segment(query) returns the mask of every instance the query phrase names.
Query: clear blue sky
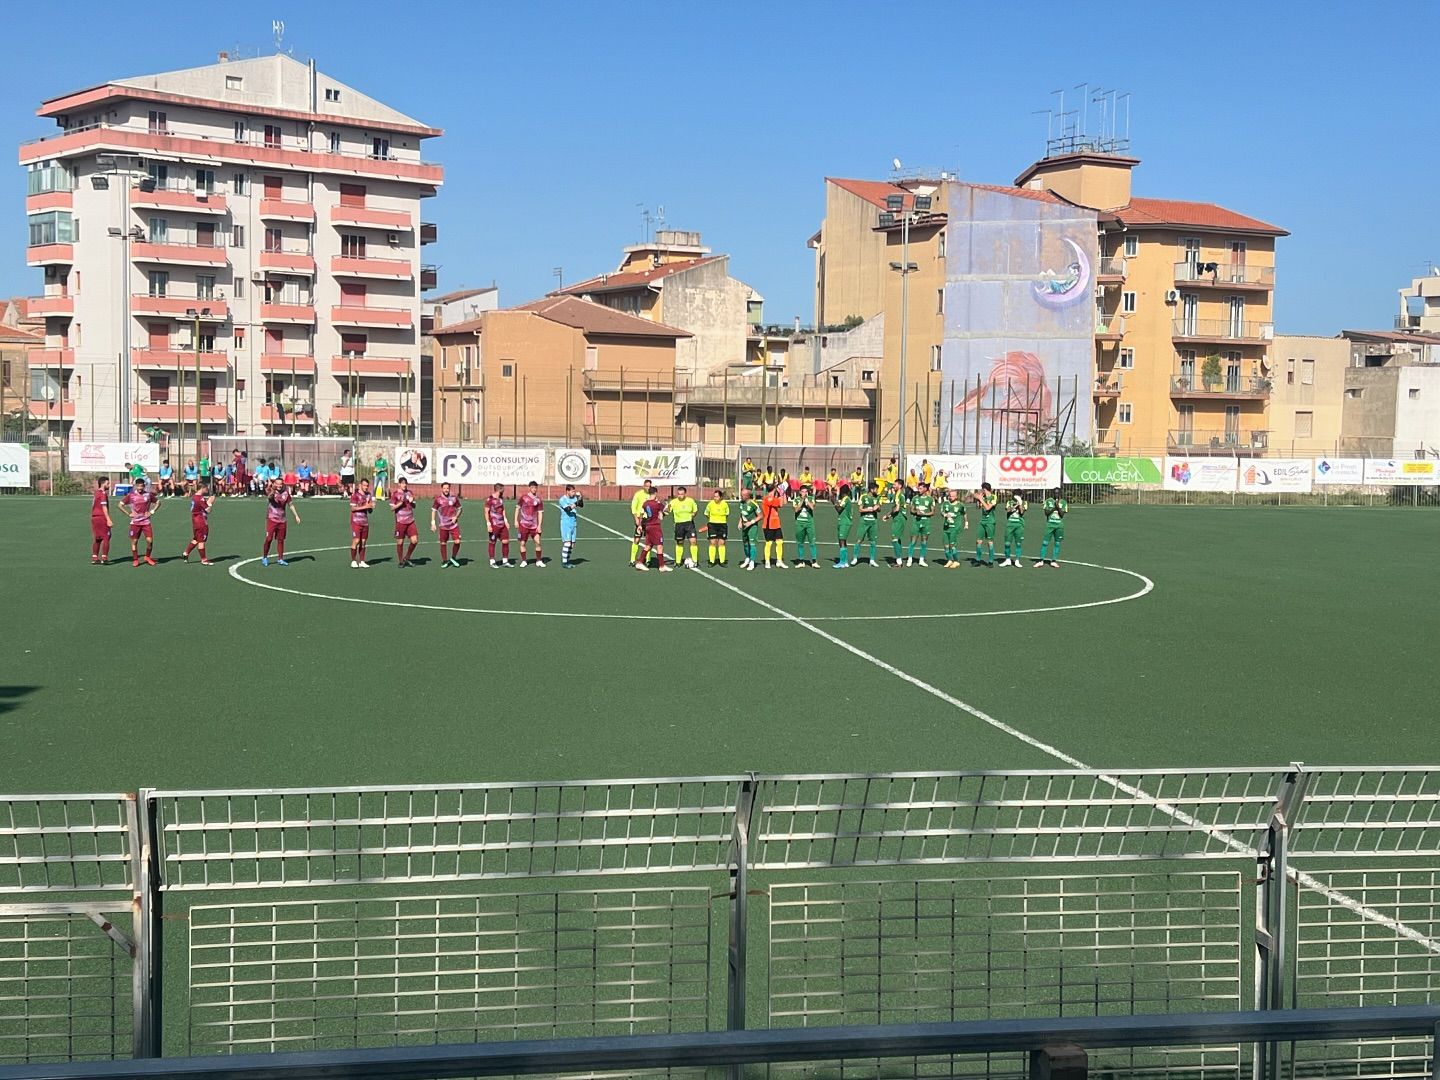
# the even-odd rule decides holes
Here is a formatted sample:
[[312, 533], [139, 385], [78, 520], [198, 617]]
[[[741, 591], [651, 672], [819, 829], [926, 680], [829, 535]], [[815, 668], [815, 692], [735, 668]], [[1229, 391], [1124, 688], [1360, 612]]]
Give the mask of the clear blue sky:
[[[439, 223], [441, 240], [426, 256], [441, 264], [441, 289], [498, 282], [506, 305], [553, 289], [552, 267], [563, 266], [567, 282], [613, 268], [622, 246], [641, 238], [641, 203], [732, 256], [732, 272], [761, 291], [770, 321], [811, 320], [811, 254], [804, 244], [822, 217], [824, 175], [885, 177], [892, 161], [957, 169], [964, 180], [1008, 183], [1042, 151], [1051, 90], [1087, 82], [1130, 91], [1137, 194], [1213, 201], [1286, 227], [1278, 254], [1277, 322], [1279, 331], [1330, 334], [1344, 327], [1390, 326], [1397, 289], [1440, 253], [1431, 189], [1440, 159], [1432, 118], [1436, 87], [1422, 50], [1440, 39], [1440, 5], [1429, 3], [1116, 3], [1097, 5], [938, 3], [521, 3], [282, 2], [259, 6], [154, 2], [117, 19], [107, 4], [58, 2], [45, 9], [46, 31], [21, 29], [1, 73], [4, 137], [10, 145], [53, 129], [32, 114], [41, 99], [113, 78], [200, 65], [236, 44], [273, 52], [270, 19], [286, 21], [285, 45], [342, 81], [446, 131], [425, 153], [446, 166], [447, 182], [424, 216]], [[23, 171], [5, 173], [2, 294], [38, 293], [40, 273], [24, 267]]]

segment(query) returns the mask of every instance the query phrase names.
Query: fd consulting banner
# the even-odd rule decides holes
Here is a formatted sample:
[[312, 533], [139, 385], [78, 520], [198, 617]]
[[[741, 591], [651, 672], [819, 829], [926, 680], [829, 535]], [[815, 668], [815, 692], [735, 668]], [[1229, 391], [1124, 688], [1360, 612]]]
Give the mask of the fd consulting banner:
[[30, 460], [29, 449], [26, 444], [0, 443], [0, 487], [28, 487], [30, 483]]
[[585, 448], [559, 448], [554, 451], [553, 479], [556, 484], [565, 484], [586, 485], [591, 483], [591, 451]]
[[984, 455], [966, 455], [932, 454], [928, 455], [906, 454], [906, 469], [921, 477], [923, 463], [927, 460], [937, 473], [944, 472], [948, 487], [969, 490], [978, 488], [984, 479]]
[[1313, 466], [1311, 459], [1260, 459], [1242, 458], [1239, 463], [1239, 491], [1245, 493], [1282, 492], [1308, 493], [1312, 490]]
[[1366, 484], [1398, 486], [1432, 485], [1440, 482], [1440, 471], [1435, 460], [1407, 459], [1366, 459], [1364, 467], [1364, 479]]
[[1098, 458], [1080, 457], [1066, 457], [1063, 463], [1064, 478], [1067, 483], [1101, 484], [1159, 484], [1161, 480], [1161, 462], [1157, 459], [1146, 457], [1102, 457]]
[[985, 460], [985, 480], [998, 489], [1015, 489], [1058, 488], [1062, 481], [1062, 458], [1057, 455], [1032, 455], [1006, 454], [1002, 455], [986, 455]]
[[130, 443], [111, 442], [104, 443], [71, 442], [69, 453], [69, 468], [71, 472], [121, 473], [127, 470], [127, 466], [138, 463], [149, 473], [157, 472], [160, 466], [160, 447], [156, 444], [144, 442]]
[[1314, 461], [1314, 485], [1337, 485], [1360, 486], [1364, 481], [1364, 458], [1319, 458]]
[[696, 455], [692, 450], [675, 450], [633, 451], [617, 450], [616, 455], [616, 483], [622, 486], [640, 486], [646, 478], [658, 486], [689, 485], [696, 483], [697, 475]]
[[1164, 460], [1163, 486], [1165, 490], [1180, 491], [1235, 492], [1237, 480], [1237, 465], [1235, 457], [1196, 457], [1192, 458], [1167, 456]]
[[542, 484], [545, 480], [546, 450], [542, 449], [456, 449], [436, 448], [434, 455], [434, 479], [436, 483], [525, 485], [533, 480]]
[[432, 483], [433, 471], [432, 466], [433, 450], [429, 447], [403, 446], [396, 449], [395, 462], [395, 479], [404, 478], [412, 485]]

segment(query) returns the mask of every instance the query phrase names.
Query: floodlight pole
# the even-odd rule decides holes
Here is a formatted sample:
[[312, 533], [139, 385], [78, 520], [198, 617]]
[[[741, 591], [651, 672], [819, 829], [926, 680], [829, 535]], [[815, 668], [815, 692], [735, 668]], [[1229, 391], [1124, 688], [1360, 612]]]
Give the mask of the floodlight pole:
[[907, 375], [908, 343], [908, 277], [919, 268], [909, 260], [908, 251], [910, 225], [917, 215], [917, 210], [903, 210], [898, 213], [902, 239], [902, 261], [889, 263], [891, 270], [900, 273], [902, 282], [901, 338], [900, 347], [900, 380], [898, 434], [899, 452], [903, 472], [903, 464], [906, 451]]

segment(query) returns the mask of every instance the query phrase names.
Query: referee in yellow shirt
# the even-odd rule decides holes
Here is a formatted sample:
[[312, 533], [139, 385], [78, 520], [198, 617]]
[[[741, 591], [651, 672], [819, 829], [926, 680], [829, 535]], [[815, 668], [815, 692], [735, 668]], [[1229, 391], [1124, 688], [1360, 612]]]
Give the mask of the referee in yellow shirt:
[[632, 542], [630, 558], [630, 565], [634, 565], [638, 557], [640, 542], [643, 535], [643, 506], [651, 497], [653, 493], [653, 482], [647, 478], [643, 481], [643, 486], [633, 494], [630, 504], [630, 510], [634, 523], [634, 538]]
[[[698, 552], [695, 517], [698, 512], [698, 506], [694, 499], [688, 496], [687, 488], [683, 487], [678, 488], [675, 496], [669, 501], [668, 508], [674, 522], [675, 550], [675, 562], [691, 569], [697, 564]], [[689, 559], [683, 559], [682, 548], [687, 538], [689, 543]]]
[[712, 566], [717, 565], [726, 566], [726, 543], [728, 536], [728, 524], [731, 508], [722, 489], [717, 489], [705, 507], [706, 521], [706, 529], [709, 541], [708, 550], [708, 564]]

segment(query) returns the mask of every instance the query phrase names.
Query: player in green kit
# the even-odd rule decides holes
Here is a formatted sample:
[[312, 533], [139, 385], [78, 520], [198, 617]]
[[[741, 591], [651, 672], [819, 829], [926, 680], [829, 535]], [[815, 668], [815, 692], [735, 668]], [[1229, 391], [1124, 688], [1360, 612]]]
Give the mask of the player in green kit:
[[959, 533], [968, 527], [965, 517], [965, 507], [961, 499], [958, 489], [948, 489], [940, 501], [939, 505], [945, 549], [944, 568], [956, 568], [961, 565], [958, 553]]
[[926, 557], [932, 521], [935, 510], [936, 501], [927, 483], [921, 479], [918, 484], [915, 495], [910, 499], [910, 507], [913, 521], [912, 526], [912, 534], [906, 562], [907, 566], [913, 565], [916, 548], [919, 549], [918, 566], [927, 567]]
[[757, 538], [760, 515], [760, 506], [753, 496], [751, 490], [746, 488], [741, 493], [737, 509], [738, 526], [742, 545], [743, 559], [740, 565], [742, 569], [755, 570], [755, 557], [758, 549]]
[[852, 565], [849, 555], [849, 539], [853, 524], [853, 501], [849, 484], [841, 482], [836, 488], [832, 489], [832, 500], [837, 512], [837, 535], [839, 550], [838, 561], [833, 565], [837, 568], [847, 568]]
[[1006, 505], [1006, 525], [1004, 537], [1004, 557], [998, 565], [1003, 566], [1013, 565], [1017, 567], [1021, 566], [1024, 532], [1024, 514], [1029, 507], [1024, 498], [1017, 492], [1008, 499]]
[[798, 493], [790, 500], [795, 517], [796, 565], [800, 565], [805, 562], [807, 545], [809, 550], [809, 567], [818, 569], [818, 551], [815, 539], [815, 503], [812, 486], [804, 483]]
[[1046, 497], [1043, 506], [1045, 525], [1039, 559], [1033, 566], [1037, 567], [1044, 566], [1047, 561], [1047, 549], [1050, 550], [1049, 565], [1054, 568], [1059, 568], [1059, 555], [1064, 536], [1064, 519], [1068, 511], [1068, 503], [1062, 496], [1055, 495]]
[[888, 500], [890, 508], [885, 519], [890, 522], [890, 540], [893, 548], [895, 568], [903, 568], [905, 561], [902, 556], [905, 540], [909, 501], [907, 492], [902, 484], [892, 481], [887, 488], [889, 493]]
[[879, 564], [877, 558], [877, 522], [881, 507], [881, 500], [878, 494], [879, 482], [871, 480], [867, 490], [861, 493], [858, 499], [859, 525], [856, 547], [856, 558], [868, 539], [869, 549], [869, 565], [876, 568]]
[[984, 482], [974, 498], [980, 513], [977, 529], [976, 546], [973, 564], [977, 566], [986, 565], [994, 567], [995, 563], [995, 547], [996, 509], [998, 502], [998, 497], [989, 482]]

